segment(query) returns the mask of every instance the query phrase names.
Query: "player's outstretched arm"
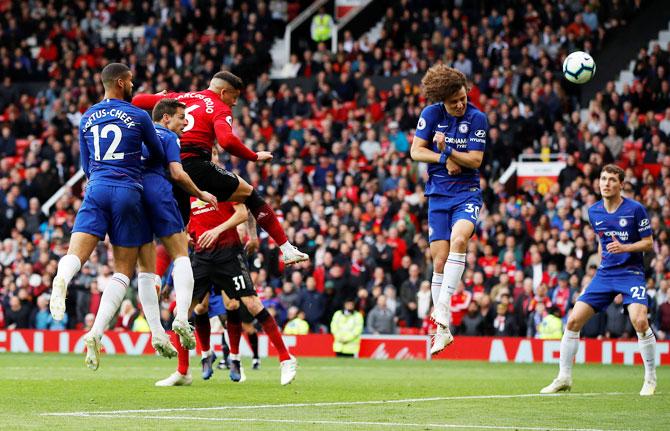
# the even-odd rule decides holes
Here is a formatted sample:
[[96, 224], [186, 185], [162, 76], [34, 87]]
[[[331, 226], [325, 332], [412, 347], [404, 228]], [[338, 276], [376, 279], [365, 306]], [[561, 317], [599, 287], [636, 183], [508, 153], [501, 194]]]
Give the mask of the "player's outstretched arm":
[[420, 162], [433, 163], [439, 163], [440, 161], [441, 154], [433, 151], [429, 148], [429, 143], [427, 140], [414, 136], [410, 150], [410, 155], [412, 160]]
[[170, 162], [169, 167], [170, 175], [173, 181], [177, 183], [182, 189], [191, 195], [203, 201], [210, 203], [216, 207], [218, 204], [216, 197], [208, 192], [200, 190], [195, 184], [187, 173], [183, 169], [181, 163], [177, 162]]
[[221, 224], [203, 233], [198, 240], [198, 245], [203, 248], [207, 248], [214, 244], [220, 235], [225, 231], [233, 228], [247, 220], [248, 216], [248, 210], [244, 204], [236, 204], [234, 207], [235, 211], [231, 217]]
[[167, 93], [151, 94], [138, 94], [134, 96], [131, 103], [136, 106], [142, 109], [148, 110], [152, 110], [157, 103], [162, 99], [165, 98]]
[[214, 122], [214, 128], [217, 140], [222, 149], [237, 157], [238, 157], [251, 161], [262, 161], [267, 159], [266, 154], [262, 160], [258, 154], [245, 146], [238, 137], [233, 134], [232, 127], [232, 117], [228, 116], [230, 119], [230, 124], [226, 119], [220, 118]]

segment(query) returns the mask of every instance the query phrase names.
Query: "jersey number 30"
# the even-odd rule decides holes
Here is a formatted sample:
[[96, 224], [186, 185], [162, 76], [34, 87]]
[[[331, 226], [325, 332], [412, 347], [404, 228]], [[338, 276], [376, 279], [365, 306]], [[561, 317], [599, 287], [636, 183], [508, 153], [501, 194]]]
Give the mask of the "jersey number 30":
[[119, 145], [122, 139], [122, 132], [119, 126], [112, 124], [108, 124], [100, 130], [98, 124], [90, 128], [93, 135], [94, 153], [94, 159], [97, 161], [101, 160], [100, 155], [100, 138], [104, 139], [108, 138], [110, 131], [113, 135], [112, 141], [104, 155], [103, 160], [121, 160], [125, 157], [123, 152], [115, 152]]

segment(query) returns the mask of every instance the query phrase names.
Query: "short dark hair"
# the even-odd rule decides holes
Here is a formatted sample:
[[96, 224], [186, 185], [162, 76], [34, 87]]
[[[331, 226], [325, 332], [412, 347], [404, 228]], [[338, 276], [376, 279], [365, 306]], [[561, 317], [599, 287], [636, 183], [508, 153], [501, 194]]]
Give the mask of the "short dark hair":
[[620, 167], [614, 164], [609, 164], [603, 167], [601, 172], [606, 172], [608, 173], [617, 175], [620, 182], [623, 183], [625, 177], [625, 173], [623, 169]]
[[164, 98], [159, 101], [155, 106], [152, 112], [152, 117], [153, 121], [160, 121], [165, 113], [170, 117], [176, 114], [178, 108], [186, 108], [186, 105], [184, 103], [172, 98]]
[[239, 77], [232, 73], [228, 71], [222, 71], [215, 73], [214, 78], [223, 80], [230, 84], [234, 89], [238, 90], [242, 90], [243, 86], [243, 81]]
[[123, 78], [126, 74], [131, 72], [130, 68], [124, 64], [120, 63], [111, 63], [104, 67], [101, 73], [101, 79], [104, 87], [108, 87], [117, 80]]

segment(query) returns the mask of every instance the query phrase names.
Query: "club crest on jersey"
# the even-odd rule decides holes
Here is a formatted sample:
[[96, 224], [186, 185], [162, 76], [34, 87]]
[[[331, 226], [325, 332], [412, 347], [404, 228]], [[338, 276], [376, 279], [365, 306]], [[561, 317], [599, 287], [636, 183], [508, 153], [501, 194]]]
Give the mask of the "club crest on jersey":
[[619, 225], [622, 227], [628, 226], [627, 225], [628, 223], [626, 219], [625, 218], [621, 218], [619, 221]]
[[420, 118], [418, 122], [417, 129], [418, 130], [423, 130], [426, 126], [426, 122], [424, 118]]
[[458, 127], [458, 132], [464, 134], [468, 132], [469, 128], [468, 124], [466, 123], [460, 123]]
[[197, 199], [191, 202], [191, 209], [200, 209], [205, 207], [209, 204], [199, 199]]

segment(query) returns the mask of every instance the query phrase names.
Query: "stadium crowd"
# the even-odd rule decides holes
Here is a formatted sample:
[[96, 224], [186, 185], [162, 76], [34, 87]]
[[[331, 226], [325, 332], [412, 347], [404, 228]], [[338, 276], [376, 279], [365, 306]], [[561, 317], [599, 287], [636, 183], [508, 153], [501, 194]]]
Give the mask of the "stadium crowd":
[[[467, 255], [466, 273], [452, 301], [454, 331], [468, 335], [553, 336], [547, 323], [553, 316], [563, 319], [599, 264], [596, 237], [587, 220], [585, 208], [597, 200], [599, 168], [614, 161], [626, 169], [625, 195], [643, 202], [650, 213], [655, 252], [647, 255], [647, 294], [651, 299], [652, 321], [660, 339], [670, 330], [670, 113], [669, 46], [640, 51], [635, 68], [636, 81], [618, 94], [611, 82], [580, 113], [575, 90], [561, 79], [560, 64], [566, 54], [576, 49], [596, 51], [606, 44], [608, 34], [634, 14], [641, 2], [618, 0], [595, 2], [494, 2], [484, 2], [487, 12], [449, 7], [434, 13], [440, 2], [401, 0], [385, 12], [382, 38], [375, 44], [345, 36], [334, 55], [324, 45], [293, 59], [297, 76], [314, 78], [312, 89], [269, 80], [269, 39], [286, 21], [287, 2], [205, 2], [128, 1], [112, 3], [81, 0], [73, 1], [0, 2], [0, 124], [0, 267], [0, 327], [50, 329], [89, 327], [114, 264], [109, 246], [103, 241], [70, 287], [67, 322], [53, 322], [48, 311], [48, 295], [58, 259], [66, 250], [68, 238], [81, 198], [80, 188], [71, 188], [44, 216], [40, 207], [79, 169], [77, 129], [82, 113], [103, 94], [98, 71], [109, 61], [121, 61], [131, 66], [139, 92], [200, 90], [216, 70], [227, 67], [248, 83], [236, 108], [236, 132], [250, 149], [273, 151], [273, 163], [258, 166], [223, 154], [220, 162], [252, 183], [281, 213], [290, 241], [311, 255], [310, 263], [281, 268], [278, 247], [264, 235], [260, 251], [250, 258], [252, 274], [265, 306], [272, 310], [280, 323], [322, 333], [348, 297], [366, 317], [366, 331], [373, 333], [429, 333], [431, 259], [427, 239], [426, 168], [408, 158], [413, 131], [426, 100], [408, 78], [440, 60], [459, 69], [471, 79], [470, 101], [487, 113], [490, 127], [481, 183], [485, 204]], [[534, 183], [513, 190], [497, 180], [520, 153], [562, 156], [566, 164], [557, 181], [542, 195]], [[618, 300], [584, 327], [584, 337], [621, 337], [633, 334]], [[118, 329], [143, 329], [132, 289], [119, 315]], [[144, 25], [144, 33], [136, 39], [101, 39], [102, 30], [121, 25]], [[398, 82], [387, 92], [374, 87], [371, 76], [397, 77]], [[24, 89], [27, 82], [45, 83], [35, 95]]]

